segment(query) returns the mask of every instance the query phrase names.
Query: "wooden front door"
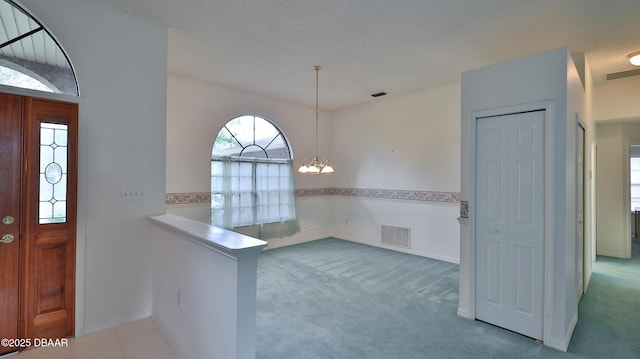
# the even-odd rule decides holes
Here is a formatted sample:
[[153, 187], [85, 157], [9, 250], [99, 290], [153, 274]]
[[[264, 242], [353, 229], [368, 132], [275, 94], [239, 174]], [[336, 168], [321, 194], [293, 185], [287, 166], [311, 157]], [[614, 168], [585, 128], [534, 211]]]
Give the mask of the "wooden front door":
[[[0, 153], [3, 158], [0, 162], [0, 172], [4, 178], [0, 182], [0, 215], [2, 219], [0, 234], [2, 238], [0, 242], [0, 339], [12, 339], [19, 338], [19, 298], [20, 234], [21, 166], [21, 151], [22, 147], [21, 134], [22, 123], [21, 119], [22, 109], [22, 97], [10, 95], [0, 95]], [[0, 354], [14, 350], [4, 341], [0, 348]]]
[[74, 335], [75, 258], [77, 164], [77, 104], [4, 94], [0, 94], [0, 149], [3, 159], [0, 163], [0, 172], [4, 175], [0, 185], [0, 212], [1, 222], [0, 260], [0, 338], [21, 339], [26, 341], [15, 341], [21, 345], [0, 347], [0, 354], [26, 348], [25, 343], [34, 343], [33, 338], [62, 338]]

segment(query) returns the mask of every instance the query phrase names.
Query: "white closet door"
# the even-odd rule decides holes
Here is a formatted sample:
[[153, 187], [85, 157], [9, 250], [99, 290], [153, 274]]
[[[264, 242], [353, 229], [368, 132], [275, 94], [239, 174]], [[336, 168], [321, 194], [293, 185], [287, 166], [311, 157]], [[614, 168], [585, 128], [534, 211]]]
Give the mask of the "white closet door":
[[475, 222], [476, 226], [476, 318], [536, 339], [542, 339], [543, 325], [544, 243], [544, 190], [544, 159], [545, 111], [537, 111], [481, 118], [477, 119], [476, 188]]

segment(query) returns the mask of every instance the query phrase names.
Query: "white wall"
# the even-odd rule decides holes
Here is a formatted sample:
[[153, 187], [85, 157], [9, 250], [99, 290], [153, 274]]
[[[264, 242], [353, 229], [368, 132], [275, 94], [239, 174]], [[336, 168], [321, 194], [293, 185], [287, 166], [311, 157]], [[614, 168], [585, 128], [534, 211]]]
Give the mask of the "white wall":
[[222, 358], [227, 359], [255, 359], [257, 258], [266, 242], [196, 221], [168, 214], [153, 217], [152, 263], [153, 271], [153, 317], [169, 342], [182, 359]]
[[[209, 190], [208, 157], [215, 134], [226, 121], [237, 115], [255, 112], [273, 120], [288, 134], [297, 159], [313, 153], [314, 108], [222, 88], [174, 76], [166, 77], [167, 31], [164, 26], [113, 9], [91, 0], [61, 0], [55, 1], [21, 0], [22, 4], [46, 25], [67, 51], [76, 69], [82, 96], [80, 100], [78, 262], [77, 285], [77, 334], [93, 331], [148, 314], [150, 309], [149, 225], [146, 215], [165, 212], [164, 192], [205, 192]], [[329, 154], [338, 172], [333, 177], [296, 176], [296, 188], [323, 188], [333, 186], [450, 191], [468, 191], [460, 171], [459, 101], [460, 85], [455, 84], [404, 96], [392, 97], [361, 107], [332, 114], [320, 112], [320, 152]], [[449, 221], [458, 214], [457, 206], [446, 204], [395, 202], [380, 200], [318, 196], [298, 199], [298, 207], [303, 231], [298, 236], [272, 241], [272, 246], [325, 237], [335, 231], [356, 240], [366, 241], [375, 235], [372, 225], [385, 219], [418, 228], [417, 252], [455, 260], [457, 241], [448, 238], [458, 232]], [[622, 79], [594, 88], [593, 119], [602, 120], [639, 117], [640, 102], [636, 101], [640, 80]], [[171, 206], [167, 212], [188, 212], [193, 217], [209, 218], [207, 204], [190, 206]], [[365, 152], [373, 153], [398, 173], [378, 175], [370, 160], [358, 157]], [[145, 191], [145, 200], [123, 202], [120, 198], [122, 188], [138, 188]], [[351, 219], [363, 222], [357, 227], [344, 225], [345, 208], [353, 209]], [[351, 136], [361, 141], [350, 147], [342, 140]], [[433, 216], [443, 221], [417, 222]], [[385, 203], [398, 212], [387, 213]], [[313, 85], [310, 81], [310, 98], [313, 98]], [[410, 152], [411, 146], [418, 146], [418, 151]], [[531, 78], [536, 85], [543, 79]], [[367, 125], [358, 131], [356, 124]], [[379, 140], [380, 147], [370, 146]], [[409, 213], [406, 219], [397, 214]], [[166, 87], [169, 97], [165, 106]], [[165, 168], [165, 153], [169, 154]]]
[[[78, 235], [76, 335], [97, 330], [150, 314], [151, 298], [150, 246], [150, 224], [146, 216], [165, 211], [165, 154], [167, 29], [162, 25], [121, 12], [92, 0], [64, 0], [54, 1], [24, 0], [20, 2], [49, 28], [67, 52], [76, 70], [81, 93], [80, 106]], [[142, 189], [145, 199], [137, 201], [121, 201], [122, 188]]]
[[585, 176], [584, 181], [585, 195], [584, 202], [585, 206], [584, 223], [585, 228], [584, 237], [585, 246], [583, 255], [584, 261], [584, 289], [587, 290], [589, 285], [592, 272], [592, 266], [596, 256], [596, 217], [595, 196], [596, 190], [595, 171], [596, 127], [593, 118], [593, 107], [594, 85], [589, 65], [589, 61], [583, 54], [584, 60], [580, 62], [584, 69], [584, 87], [585, 92], [584, 119], [586, 125], [585, 140], [585, 162], [584, 166]]
[[637, 97], [640, 92], [640, 78], [636, 77], [612, 80], [594, 88], [594, 99], [593, 108], [594, 118], [597, 122], [597, 167], [594, 175], [597, 179], [596, 203], [597, 217], [597, 254], [625, 258], [629, 258], [631, 254], [629, 213], [628, 202], [627, 176], [628, 166], [628, 146], [632, 144], [640, 144], [640, 102]]
[[636, 118], [640, 115], [640, 102], [637, 97], [640, 92], [640, 77], [636, 76], [622, 79], [611, 80], [594, 88], [593, 117], [595, 121], [621, 120]]
[[598, 125], [597, 134], [597, 203], [597, 254], [623, 258], [630, 258], [630, 239], [624, 234], [624, 218], [629, 211], [622, 206], [624, 202], [622, 189], [624, 168], [624, 148], [625, 138], [622, 124], [617, 124]]
[[[577, 234], [578, 214], [578, 133], [580, 120], [590, 130], [591, 125], [587, 117], [585, 89], [574, 62], [570, 54], [566, 52], [565, 62], [566, 82], [566, 105], [564, 122], [559, 118], [560, 123], [564, 123], [566, 140], [565, 161], [555, 159], [557, 165], [565, 170], [563, 175], [558, 174], [556, 185], [564, 188], [555, 194], [561, 197], [564, 190], [566, 200], [564, 211], [560, 217], [557, 224], [559, 227], [564, 226], [563, 236], [558, 233], [558, 238], [565, 238], [560, 252], [560, 246], [555, 247], [555, 256], [561, 253], [565, 257], [555, 262], [564, 264], [564, 271], [559, 266], [551, 273], [564, 273], [565, 279], [554, 281], [557, 290], [561, 290], [562, 296], [555, 290], [553, 298], [548, 301], [553, 302], [559, 297], [563, 297], [564, 303], [562, 310], [553, 313], [557, 315], [564, 313], [563, 321], [558, 320], [554, 321], [555, 327], [549, 337], [550, 341], [549, 345], [562, 350], [566, 350], [578, 320], [578, 309], [579, 299], [578, 292], [579, 278], [578, 265], [578, 254], [584, 257], [584, 253], [578, 253], [579, 248]], [[590, 251], [590, 242], [584, 241], [585, 251]], [[590, 220], [590, 213], [585, 211], [584, 216]], [[563, 141], [562, 137], [556, 137], [556, 143]], [[561, 152], [554, 152], [554, 157], [560, 155]], [[585, 191], [590, 182], [585, 181]], [[586, 273], [584, 277], [590, 277], [590, 273]], [[556, 131], [554, 135], [559, 135], [559, 131]], [[561, 177], [564, 182], [559, 182]]]
[[[460, 83], [456, 83], [401, 96], [393, 97], [355, 108], [340, 111], [333, 113], [333, 162], [337, 172], [334, 176], [334, 185], [339, 188], [397, 189], [444, 192], [460, 192]], [[337, 237], [380, 246], [381, 224], [411, 228], [411, 248], [408, 252], [452, 262], [459, 262], [459, 226], [456, 219], [459, 215], [459, 203], [418, 202], [403, 200], [374, 199], [354, 197], [339, 197], [333, 200], [332, 219], [333, 230]]]
[[597, 254], [622, 258], [631, 258], [631, 233], [629, 189], [629, 146], [640, 144], [640, 117], [623, 121], [599, 121], [597, 127], [597, 153], [598, 165], [596, 173], [597, 177]]
[[[340, 238], [432, 258], [454, 263], [459, 263], [459, 225], [456, 219], [459, 214], [459, 204], [421, 202], [398, 200], [340, 197], [332, 198], [332, 226], [334, 236]], [[411, 234], [411, 248], [407, 249], [385, 245], [381, 243], [381, 225], [389, 225], [410, 228]]]
[[[276, 124], [286, 135], [296, 160], [295, 164], [299, 165], [303, 157], [313, 155], [315, 144], [315, 109], [272, 98], [229, 89], [174, 75], [168, 75], [167, 115], [167, 142], [166, 193], [179, 193], [210, 192], [210, 161], [213, 142], [219, 131], [228, 121], [240, 115], [253, 114], [267, 118]], [[330, 235], [329, 216], [327, 197], [318, 196], [297, 200], [297, 211], [302, 231], [292, 237], [269, 240], [269, 247], [273, 248], [278, 246], [326, 237]], [[167, 212], [209, 223], [209, 204], [187, 204], [185, 205], [168, 205]], [[333, 157], [328, 142], [330, 138], [331, 124], [328, 113], [319, 111], [319, 151]], [[295, 182], [296, 188], [321, 188], [328, 187], [333, 177], [303, 176], [296, 173]], [[311, 76], [309, 96], [313, 100], [314, 92]]]
[[556, 50], [463, 73], [462, 78], [462, 107], [461, 111], [462, 133], [462, 153], [461, 200], [471, 200], [469, 231], [460, 231], [465, 237], [461, 236], [460, 313], [475, 319], [474, 224], [474, 198], [470, 197], [474, 174], [473, 161], [474, 149], [470, 148], [471, 138], [476, 135], [472, 131], [473, 112], [536, 103], [547, 103], [552, 108], [552, 126], [546, 129], [547, 148], [553, 155], [547, 169], [547, 192], [552, 200], [546, 214], [548, 245], [545, 265], [547, 274], [545, 285], [546, 290], [545, 301], [544, 344], [562, 350], [566, 350], [577, 319], [578, 309], [577, 291], [576, 198], [576, 172], [575, 167], [577, 122], [575, 116], [584, 117], [584, 91], [577, 71], [567, 49]]
[[[331, 176], [296, 175], [295, 184], [298, 189], [338, 187], [349, 188], [459, 192], [459, 83], [434, 89], [386, 99], [356, 108], [330, 113], [320, 112], [320, 154], [328, 155], [337, 172]], [[212, 143], [220, 128], [233, 117], [244, 114], [257, 114], [270, 119], [286, 133], [298, 165], [304, 156], [313, 155], [315, 109], [271, 98], [228, 89], [170, 74], [168, 81], [167, 130], [167, 193], [208, 192], [210, 186], [209, 163]], [[302, 232], [291, 237], [269, 240], [270, 248], [331, 236], [377, 245], [380, 241], [380, 224], [386, 224], [412, 227], [412, 248], [408, 252], [458, 262], [458, 203], [440, 203], [322, 195], [297, 198], [297, 210]], [[208, 223], [209, 205], [205, 204], [168, 205], [167, 211]]]
[[334, 183], [336, 187], [407, 189], [459, 192], [460, 175], [459, 171], [460, 111], [460, 83], [453, 83], [448, 85], [396, 97], [392, 97], [361, 106], [333, 113], [334, 130], [332, 144], [337, 157], [333, 161], [340, 170], [335, 176]]

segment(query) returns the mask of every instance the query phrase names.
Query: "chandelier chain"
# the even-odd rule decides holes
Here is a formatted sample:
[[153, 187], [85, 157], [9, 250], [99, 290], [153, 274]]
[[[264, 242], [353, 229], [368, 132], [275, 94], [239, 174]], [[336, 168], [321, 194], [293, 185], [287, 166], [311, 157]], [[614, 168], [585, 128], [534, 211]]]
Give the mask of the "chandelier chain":
[[318, 153], [319, 147], [319, 71], [321, 67], [320, 65], [315, 65], [314, 68], [316, 74], [315, 121], [315, 151], [312, 158], [306, 157], [298, 170], [299, 173], [324, 174], [334, 173], [334, 168], [330, 165], [327, 157], [319, 157]]

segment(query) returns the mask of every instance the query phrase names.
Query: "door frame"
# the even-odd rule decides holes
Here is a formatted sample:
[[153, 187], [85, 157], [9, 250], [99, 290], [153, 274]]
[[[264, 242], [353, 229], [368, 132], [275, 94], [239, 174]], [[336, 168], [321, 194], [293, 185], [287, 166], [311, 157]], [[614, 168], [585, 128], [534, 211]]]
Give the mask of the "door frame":
[[554, 173], [553, 164], [554, 142], [553, 120], [555, 116], [554, 102], [550, 101], [539, 102], [475, 111], [471, 113], [470, 120], [469, 134], [470, 148], [474, 154], [469, 159], [469, 266], [470, 274], [469, 279], [470, 283], [469, 317], [476, 319], [476, 207], [477, 203], [476, 196], [476, 165], [477, 143], [477, 122], [479, 118], [489, 117], [541, 110], [545, 110], [545, 127], [544, 131], [545, 151], [544, 157], [545, 163], [543, 167], [545, 174], [544, 184], [545, 192], [544, 206], [545, 210], [544, 221], [544, 236], [543, 313], [542, 317], [543, 325], [543, 343], [552, 343], [553, 305], [552, 297], [553, 291], [553, 263], [552, 259], [555, 253], [551, 240], [554, 222], [553, 194], [554, 190], [553, 181]]
[[[579, 197], [582, 196], [582, 252], [579, 251], [580, 245], [578, 239], [576, 238], [576, 250], [577, 256], [581, 256], [582, 260], [576, 260], [576, 265], [582, 264], [582, 284], [579, 277], [577, 281], [581, 291], [578, 296], [578, 303], [587, 291], [587, 267], [586, 263], [588, 259], [585, 255], [588, 253], [587, 248], [587, 175], [587, 129], [586, 125], [578, 114], [576, 114], [576, 132], [575, 136], [576, 142], [576, 146], [575, 150], [576, 156], [576, 215], [579, 215]], [[582, 129], [582, 144], [583, 149], [582, 158], [583, 165], [582, 172], [580, 175], [580, 169], [578, 165], [579, 161], [580, 132]], [[577, 182], [581, 174], [582, 176], [582, 193], [581, 193]], [[576, 218], [576, 236], [577, 238], [578, 228], [580, 226], [579, 219]], [[579, 275], [580, 268], [577, 268], [577, 274]]]
[[[624, 140], [623, 143], [623, 154], [624, 158], [623, 167], [623, 184], [622, 188], [623, 194], [623, 205], [625, 214], [623, 218], [623, 233], [627, 234], [626, 238], [632, 238], [631, 219], [633, 212], [630, 207], [631, 206], [630, 179], [630, 170], [631, 146], [640, 146], [640, 141]], [[632, 244], [630, 239], [624, 247], [625, 254], [630, 258], [632, 257]]]
[[75, 336], [77, 337], [86, 334], [84, 325], [85, 321], [85, 278], [86, 224], [87, 196], [88, 192], [87, 187], [88, 169], [87, 139], [88, 127], [84, 119], [88, 118], [87, 113], [87, 100], [81, 97], [55, 93], [51, 93], [8, 86], [0, 85], [0, 92], [10, 94], [43, 99], [55, 100], [78, 104], [77, 182], [76, 235], [75, 289]]

